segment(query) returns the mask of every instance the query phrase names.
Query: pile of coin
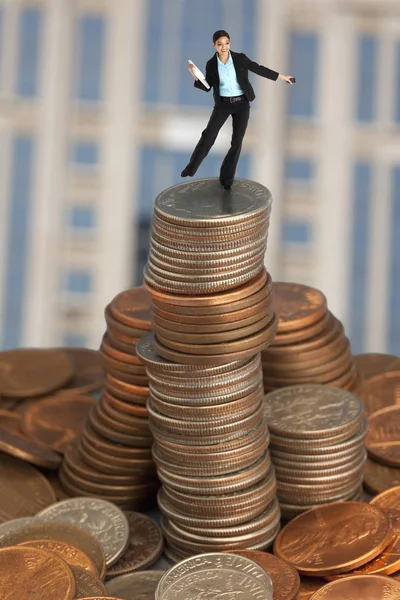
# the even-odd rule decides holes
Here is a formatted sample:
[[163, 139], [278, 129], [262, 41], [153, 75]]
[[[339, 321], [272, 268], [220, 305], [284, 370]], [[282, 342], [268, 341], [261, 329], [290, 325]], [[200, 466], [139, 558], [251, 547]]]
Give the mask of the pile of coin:
[[280, 513], [276, 498], [276, 482], [268, 451], [268, 429], [262, 415], [262, 373], [259, 353], [249, 360], [215, 367], [184, 365], [169, 362], [158, 355], [154, 346], [154, 333], [140, 339], [137, 350], [146, 365], [150, 383], [150, 394], [148, 404], [151, 429], [155, 439], [153, 454], [163, 486], [159, 494], [159, 506], [164, 517], [162, 527], [168, 543], [168, 555], [175, 560], [203, 551], [231, 548], [264, 548], [271, 544], [279, 528]]
[[[400, 582], [397, 575], [386, 577], [399, 569], [400, 561], [398, 530], [399, 512], [395, 527], [392, 520], [395, 509], [388, 510], [388, 506], [393, 506], [393, 497], [396, 497], [394, 504], [399, 506], [398, 493], [391, 498], [378, 498], [376, 504], [369, 504], [358, 502], [344, 502], [327, 504], [304, 513], [293, 520], [282, 529], [275, 541], [274, 548], [275, 554], [293, 565], [302, 576], [299, 597], [317, 599], [350, 597], [359, 600], [372, 600], [385, 597], [396, 597], [400, 595]], [[322, 577], [333, 582], [324, 585]]]
[[117, 295], [105, 309], [107, 331], [103, 338], [100, 350], [105, 370], [105, 390], [99, 401], [91, 410], [78, 446], [67, 451], [59, 475], [62, 485], [70, 496], [90, 495], [112, 501], [123, 508], [141, 508], [154, 499], [158, 484], [155, 467], [151, 454], [152, 438], [148, 423], [146, 404], [149, 388], [145, 367], [136, 353], [136, 345], [141, 336], [150, 330], [150, 299], [143, 288], [135, 288]]
[[361, 400], [350, 392], [330, 386], [315, 384], [285, 387], [265, 395], [264, 408], [269, 427], [271, 439], [270, 446], [271, 457], [276, 472], [278, 496], [283, 518], [289, 519], [317, 505], [340, 500], [359, 499], [362, 490], [363, 472], [366, 455], [364, 442], [368, 427], [367, 420], [363, 413], [364, 408]]
[[187, 559], [167, 571], [160, 581], [156, 590], [155, 600], [174, 600], [178, 598], [224, 598], [235, 597], [252, 598], [259, 598], [265, 600], [273, 600], [274, 589], [272, 581], [267, 572], [255, 562], [242, 556], [225, 553], [208, 553]]
[[152, 288], [177, 294], [209, 294], [233, 288], [255, 277], [264, 263], [272, 198], [270, 193], [264, 186], [245, 180], [236, 180], [234, 188], [225, 197], [221, 197], [221, 187], [217, 179], [204, 179], [174, 186], [164, 191], [156, 198], [152, 226], [150, 251], [145, 271], [145, 279]]
[[318, 383], [331, 385], [354, 391], [359, 385], [359, 379], [352, 356], [349, 341], [345, 334], [342, 323], [328, 310], [326, 297], [318, 290], [301, 284], [277, 282], [273, 284], [275, 309], [278, 319], [277, 333], [271, 345], [262, 352], [265, 391], [268, 392], [284, 386], [309, 383]]
[[14, 598], [11, 592], [18, 589], [18, 598], [45, 597], [51, 600], [71, 600], [77, 598], [108, 597], [108, 592], [103, 582], [104, 577], [110, 578], [148, 567], [160, 556], [163, 548], [163, 539], [159, 526], [147, 516], [132, 512], [124, 513], [116, 506], [106, 501], [83, 497], [70, 499], [49, 506], [34, 517], [11, 520], [0, 524], [0, 567], [1, 597]]

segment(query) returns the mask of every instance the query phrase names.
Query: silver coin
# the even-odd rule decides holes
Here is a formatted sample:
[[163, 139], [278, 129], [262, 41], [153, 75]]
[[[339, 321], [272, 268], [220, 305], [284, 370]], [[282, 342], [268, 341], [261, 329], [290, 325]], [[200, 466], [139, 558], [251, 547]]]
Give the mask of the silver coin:
[[75, 582], [75, 591], [74, 600], [82, 598], [88, 598], [89, 593], [91, 598], [97, 595], [102, 595], [107, 592], [106, 588], [100, 579], [84, 569], [74, 566], [70, 566], [74, 576]]
[[103, 548], [106, 556], [106, 565], [109, 566], [117, 561], [124, 552], [129, 542], [129, 524], [126, 516], [120, 508], [108, 501], [87, 497], [76, 497], [59, 502], [46, 508], [37, 515], [45, 521], [52, 521], [68, 523], [84, 529], [99, 541]]
[[222, 187], [218, 180], [214, 179], [202, 179], [176, 185], [169, 188], [160, 193], [155, 202], [155, 213], [164, 220], [186, 226], [202, 227], [223, 226], [244, 221], [270, 209], [272, 202], [272, 197], [270, 191], [260, 184], [245, 179], [236, 179], [234, 184], [228, 194]]
[[156, 588], [165, 571], [154, 570], [156, 571], [135, 572], [114, 578], [106, 583], [106, 587], [109, 594], [123, 598], [126, 600], [154, 600]]
[[218, 552], [198, 555], [184, 560], [167, 571], [160, 581], [156, 590], [155, 600], [185, 600], [189, 598], [229, 598], [231, 594], [243, 600], [273, 600], [273, 585], [270, 576], [258, 565], [252, 560], [236, 555]]
[[43, 520], [36, 516], [32, 517], [22, 517], [10, 520], [6, 522], [0, 524], [0, 540], [9, 534], [14, 533], [21, 530], [25, 527], [29, 525], [39, 523]]

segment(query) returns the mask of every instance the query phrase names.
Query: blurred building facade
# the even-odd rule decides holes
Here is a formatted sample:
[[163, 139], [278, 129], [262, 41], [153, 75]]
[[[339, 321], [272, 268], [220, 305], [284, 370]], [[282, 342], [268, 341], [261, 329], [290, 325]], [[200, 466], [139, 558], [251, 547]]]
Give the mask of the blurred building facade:
[[[103, 309], [117, 292], [140, 283], [147, 254], [150, 222], [154, 198], [161, 190], [180, 181], [179, 175], [208, 119], [213, 98], [195, 89], [186, 65], [189, 57], [202, 68], [213, 51], [210, 39], [214, 30], [222, 27], [230, 31], [233, 50], [243, 51], [256, 61], [297, 78], [296, 87], [252, 77], [257, 93], [237, 175], [261, 182], [273, 191], [274, 205], [266, 263], [274, 279], [307, 283], [325, 291], [331, 308], [345, 323], [355, 351], [400, 352], [400, 6], [396, 0], [185, 0], [0, 0], [0, 347], [67, 345], [98, 346], [104, 329]], [[196, 177], [216, 176], [231, 134], [228, 123]]]

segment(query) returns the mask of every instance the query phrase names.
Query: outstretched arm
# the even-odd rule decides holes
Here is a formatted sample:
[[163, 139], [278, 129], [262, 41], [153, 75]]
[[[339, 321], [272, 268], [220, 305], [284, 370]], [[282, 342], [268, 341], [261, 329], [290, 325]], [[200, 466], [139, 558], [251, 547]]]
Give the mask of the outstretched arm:
[[[211, 86], [210, 89], [203, 85], [203, 84], [197, 77], [194, 72], [195, 68], [195, 65], [189, 63], [188, 68], [195, 80], [194, 84], [194, 88], [195, 87], [201, 90], [208, 92], [211, 90]], [[207, 64], [206, 69], [206, 71], [205, 78], [208, 83], [209, 81], [209, 69]]]
[[250, 60], [246, 55], [244, 55], [246, 59], [246, 65], [249, 70], [263, 77], [276, 81], [277, 79], [281, 79], [291, 84], [292, 83], [290, 80], [291, 76], [287, 76], [280, 74], [277, 72], [262, 65], [260, 65], [254, 61]]

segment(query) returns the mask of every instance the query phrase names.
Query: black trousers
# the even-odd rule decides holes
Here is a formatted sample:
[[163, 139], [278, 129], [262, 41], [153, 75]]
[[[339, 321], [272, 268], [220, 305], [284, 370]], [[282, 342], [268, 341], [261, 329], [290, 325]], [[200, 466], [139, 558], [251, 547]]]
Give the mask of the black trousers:
[[231, 114], [233, 129], [230, 148], [222, 163], [220, 171], [220, 181], [225, 185], [232, 185], [241, 151], [243, 139], [247, 128], [250, 111], [250, 105], [248, 100], [244, 99], [233, 103], [221, 101], [219, 105], [214, 107], [212, 114], [206, 127], [203, 131], [200, 139], [193, 152], [189, 162], [186, 168], [189, 175], [193, 176], [196, 172], [203, 160], [208, 154], [216, 139], [221, 128]]

